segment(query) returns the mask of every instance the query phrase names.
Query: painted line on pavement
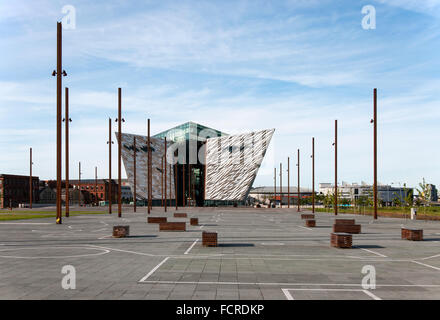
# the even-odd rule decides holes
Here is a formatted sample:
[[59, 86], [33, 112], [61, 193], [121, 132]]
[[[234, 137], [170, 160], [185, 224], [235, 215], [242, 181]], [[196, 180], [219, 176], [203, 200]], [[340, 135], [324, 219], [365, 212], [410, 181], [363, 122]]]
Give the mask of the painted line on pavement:
[[192, 244], [185, 252], [184, 255], [185, 253], [185, 255], [189, 253], [190, 251], [199, 240], [200, 239], [196, 239]]
[[155, 267], [146, 275], [140, 280], [138, 281], [141, 282], [145, 282], [146, 280], [147, 279], [162, 265], [170, 258], [168, 257], [167, 257], [164, 259]]

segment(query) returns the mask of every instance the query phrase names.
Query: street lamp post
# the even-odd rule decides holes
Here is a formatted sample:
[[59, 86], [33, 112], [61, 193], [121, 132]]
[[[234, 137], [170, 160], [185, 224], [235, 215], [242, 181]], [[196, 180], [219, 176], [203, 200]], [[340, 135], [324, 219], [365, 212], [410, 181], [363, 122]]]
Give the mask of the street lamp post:
[[121, 176], [122, 172], [121, 166], [122, 162], [122, 141], [121, 143], [122, 135], [121, 131], [122, 129], [122, 122], [126, 122], [125, 121], [122, 117], [121, 112], [121, 88], [118, 88], [118, 118], [114, 121], [118, 122], [118, 217], [120, 218], [122, 215], [122, 207], [121, 188], [122, 180]]
[[282, 163], [280, 163], [280, 173], [279, 171], [280, 179], [280, 208], [282, 208], [282, 192], [283, 194], [282, 189]]
[[277, 195], [276, 190], [276, 168], [274, 168], [274, 203], [276, 208], [276, 193]]
[[151, 178], [151, 147], [150, 126], [150, 119], [148, 119], [147, 122], [147, 168], [148, 166], [147, 175], [147, 197], [148, 201], [147, 206], [147, 213], [150, 214], [151, 208], [151, 196], [152, 194], [151, 189], [152, 189], [150, 176]]
[[78, 204], [80, 208], [81, 204], [81, 162], [79, 162], [78, 169], [79, 176], [78, 187], [79, 192], [78, 195]]
[[97, 187], [98, 189], [97, 182], [97, 168], [95, 165], [95, 205], [98, 206], [98, 191]]
[[136, 199], [136, 163], [136, 151], [137, 153], [136, 146], [136, 137], [134, 137], [133, 140], [133, 144], [134, 148], [133, 149], [133, 154], [134, 170], [134, 175], [133, 198], [134, 208], [134, 212], [136, 212], [136, 204], [137, 206]]
[[167, 139], [165, 136], [164, 141], [164, 177], [165, 175], [164, 182], [164, 192], [165, 200], [164, 207], [164, 211], [167, 212], [167, 174]]
[[335, 148], [335, 185], [334, 190], [335, 188], [334, 195], [334, 214], [337, 215], [338, 213], [338, 190], [337, 181], [338, 183], [337, 176], [337, 120], [335, 120], [335, 139], [333, 144]]
[[32, 178], [32, 164], [33, 166], [32, 157], [32, 148], [30, 148], [30, 170], [29, 187], [29, 204], [30, 202], [29, 208], [32, 209], [32, 195], [33, 191]]
[[287, 187], [288, 197], [287, 195], [288, 208], [290, 208], [290, 157], [288, 157], [287, 160]]
[[69, 200], [70, 202], [69, 187], [69, 123], [73, 121], [71, 119], [69, 116], [69, 88], [65, 87], [65, 117], [62, 122], [65, 122], [65, 177], [65, 193], [66, 191], [65, 198], [65, 217], [69, 217], [70, 207]]
[[62, 157], [61, 153], [62, 143], [61, 124], [62, 120], [62, 113], [61, 109], [62, 99], [62, 76], [66, 76], [67, 74], [62, 68], [62, 26], [61, 22], [57, 22], [57, 67], [56, 71], [53, 71], [52, 75], [56, 77], [57, 82], [56, 97], [56, 137], [57, 145], [56, 149], [57, 167], [56, 204], [56, 224], [62, 224], [61, 192], [61, 188], [62, 178], [61, 174], [62, 166]]
[[315, 211], [315, 162], [314, 141], [314, 137], [312, 137], [312, 157], [311, 155], [312, 161], [312, 213], [316, 212]]
[[108, 131], [109, 137], [107, 143], [109, 146], [109, 175], [108, 184], [109, 182], [108, 189], [108, 202], [109, 200], [108, 213], [111, 214], [112, 212], [112, 185], [111, 172], [112, 166], [111, 155], [111, 151], [112, 147], [111, 146], [114, 142], [112, 141], [111, 130], [112, 123], [111, 122], [111, 118], [109, 118], [109, 129], [108, 127], [109, 133]]
[[297, 192], [298, 198], [298, 206], [297, 211], [299, 212], [301, 211], [300, 204], [301, 200], [300, 183], [300, 149], [297, 150], [298, 156], [297, 162], [298, 172], [298, 188]]
[[371, 121], [373, 124], [373, 141], [374, 147], [373, 145], [374, 150], [373, 154], [374, 160], [373, 158], [374, 174], [373, 192], [374, 202], [374, 218], [376, 221], [377, 217], [377, 201], [378, 203], [377, 194], [377, 90], [375, 87], [373, 93], [374, 94], [373, 109], [373, 118]]

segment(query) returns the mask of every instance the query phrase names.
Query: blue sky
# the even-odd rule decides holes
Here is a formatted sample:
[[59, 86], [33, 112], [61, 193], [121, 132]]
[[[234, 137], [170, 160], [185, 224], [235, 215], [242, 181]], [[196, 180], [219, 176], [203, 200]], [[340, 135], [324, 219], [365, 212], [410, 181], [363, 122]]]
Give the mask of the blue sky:
[[[70, 88], [71, 146], [71, 178], [77, 178], [77, 164], [81, 160], [83, 177], [93, 177], [95, 165], [101, 178], [107, 175], [107, 133], [108, 117], [115, 118], [117, 111], [117, 88], [122, 86], [124, 132], [146, 134], [146, 117], [152, 118], [152, 134], [190, 120], [230, 133], [237, 133], [269, 128], [277, 128], [271, 145], [254, 185], [273, 185], [273, 166], [286, 168], [287, 157], [291, 156], [292, 172], [296, 161], [296, 150], [300, 147], [302, 185], [311, 186], [310, 168], [311, 136], [315, 137], [317, 182], [333, 182], [333, 119], [338, 119], [339, 181], [354, 182], [372, 182], [372, 95], [374, 86], [378, 88], [379, 132], [379, 182], [415, 186], [424, 176], [429, 183], [440, 184], [439, 107], [440, 0], [393, 0], [367, 1], [292, 0], [280, 1], [103, 1], [0, 1], [0, 173], [28, 174], [28, 149], [33, 146], [34, 174], [43, 179], [55, 178], [55, 125], [56, 83], [51, 74], [56, 65], [56, 21], [63, 19], [62, 6], [73, 5], [76, 10], [76, 29], [63, 31], [63, 65], [68, 74], [62, 84]], [[376, 30], [364, 30], [361, 25], [363, 5], [373, 5], [376, 9]]]

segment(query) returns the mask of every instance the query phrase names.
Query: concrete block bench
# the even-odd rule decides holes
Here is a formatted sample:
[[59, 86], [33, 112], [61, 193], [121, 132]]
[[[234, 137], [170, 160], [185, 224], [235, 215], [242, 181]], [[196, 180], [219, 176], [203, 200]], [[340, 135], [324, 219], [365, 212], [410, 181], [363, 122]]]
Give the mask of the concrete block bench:
[[305, 222], [305, 226], [308, 227], [315, 227], [316, 223], [317, 222], [313, 219], [307, 219]]
[[335, 219], [334, 222], [334, 224], [353, 225], [355, 224], [355, 219]]
[[342, 248], [351, 248], [352, 246], [352, 235], [347, 233], [331, 233], [331, 247]]
[[190, 218], [190, 225], [194, 226], [198, 226], [198, 218]]
[[113, 229], [113, 237], [117, 238], [121, 238], [124, 237], [129, 236], [129, 226], [114, 226]]
[[186, 231], [186, 222], [165, 222], [159, 224], [159, 231]]
[[301, 219], [315, 219], [315, 215], [313, 214], [301, 214]]
[[148, 217], [148, 218], [147, 222], [150, 223], [166, 223], [167, 221], [167, 217]]
[[334, 224], [333, 227], [333, 232], [337, 233], [341, 232], [344, 233], [357, 234], [361, 232], [361, 225], [351, 224]]
[[406, 228], [406, 227], [401, 229], [401, 238], [403, 239], [415, 241], [422, 241], [423, 239], [423, 229]]
[[174, 213], [174, 217], [179, 218], [185, 218], [187, 217], [187, 213]]
[[202, 234], [202, 245], [205, 246], [214, 246], [216, 247], [218, 245], [217, 240], [217, 233], [215, 232], [209, 232], [203, 231]]

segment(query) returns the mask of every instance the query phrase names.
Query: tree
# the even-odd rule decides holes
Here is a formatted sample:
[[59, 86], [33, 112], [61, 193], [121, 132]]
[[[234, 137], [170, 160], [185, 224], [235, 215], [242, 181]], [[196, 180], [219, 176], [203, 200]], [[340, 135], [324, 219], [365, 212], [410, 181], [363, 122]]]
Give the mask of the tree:
[[419, 188], [417, 188], [418, 196], [418, 197], [425, 206], [428, 205], [429, 207], [429, 203], [431, 196], [431, 192], [430, 188], [428, 184], [426, 184], [424, 177], [422, 181], [422, 182], [419, 183]]
[[334, 200], [333, 196], [329, 191], [328, 193], [324, 195], [323, 202], [324, 206], [327, 208], [331, 208]]

